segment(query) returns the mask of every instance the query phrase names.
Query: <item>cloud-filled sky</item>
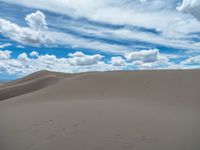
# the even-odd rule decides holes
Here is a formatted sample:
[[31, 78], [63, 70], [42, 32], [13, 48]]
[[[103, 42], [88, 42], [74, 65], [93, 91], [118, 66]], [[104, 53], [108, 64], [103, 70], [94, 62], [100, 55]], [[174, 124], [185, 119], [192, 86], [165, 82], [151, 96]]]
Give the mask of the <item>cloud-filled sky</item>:
[[185, 69], [200, 68], [200, 0], [94, 0], [24, 0], [0, 0], [0, 80], [8, 80], [17, 78], [39, 70], [48, 70], [74, 73], [75, 72], [117, 70], [130, 70], [153, 69]]

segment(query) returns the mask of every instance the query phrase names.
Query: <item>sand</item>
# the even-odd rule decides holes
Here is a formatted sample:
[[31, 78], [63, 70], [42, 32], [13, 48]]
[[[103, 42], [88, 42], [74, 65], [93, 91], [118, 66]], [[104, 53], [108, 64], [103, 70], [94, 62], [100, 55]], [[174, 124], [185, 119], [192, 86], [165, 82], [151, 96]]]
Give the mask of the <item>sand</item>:
[[200, 150], [200, 70], [167, 70], [165, 71], [131, 71], [97, 72], [77, 74], [67, 74], [42, 71], [33, 74], [19, 80], [4, 84], [0, 86], [0, 150]]

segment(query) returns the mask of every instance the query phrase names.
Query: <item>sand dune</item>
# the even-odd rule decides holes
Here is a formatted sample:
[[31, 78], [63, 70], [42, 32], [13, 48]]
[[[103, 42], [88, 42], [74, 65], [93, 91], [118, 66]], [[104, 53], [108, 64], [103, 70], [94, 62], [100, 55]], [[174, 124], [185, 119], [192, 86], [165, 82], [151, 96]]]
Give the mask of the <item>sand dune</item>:
[[27, 149], [50, 150], [144, 150], [200, 150], [200, 89], [200, 70], [169, 70], [167, 71], [127, 71], [99, 72], [76, 74], [66, 74], [43, 71], [35, 73], [24, 78], [16, 81], [4, 84], [0, 86], [0, 103], [0, 150], [23, 150]]
[[45, 71], [41, 71], [34, 73], [16, 81], [8, 82], [2, 85], [0, 85], [0, 101], [8, 98], [17, 96], [31, 92], [47, 87], [51, 85], [54, 85], [60, 82], [63, 79], [72, 76], [72, 74], [68, 74], [60, 73]]

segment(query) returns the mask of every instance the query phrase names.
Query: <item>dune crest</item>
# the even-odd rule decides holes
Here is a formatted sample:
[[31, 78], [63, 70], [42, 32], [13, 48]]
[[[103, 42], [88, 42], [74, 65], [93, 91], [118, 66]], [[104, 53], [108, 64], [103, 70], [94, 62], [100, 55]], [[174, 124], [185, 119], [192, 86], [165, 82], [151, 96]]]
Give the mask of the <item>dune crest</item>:
[[60, 82], [63, 79], [71, 76], [73, 75], [68, 74], [55, 72], [45, 71], [39, 71], [34, 73], [17, 80], [0, 85], [0, 101], [5, 99], [21, 95], [36, 91], [52, 85], [54, 85]]

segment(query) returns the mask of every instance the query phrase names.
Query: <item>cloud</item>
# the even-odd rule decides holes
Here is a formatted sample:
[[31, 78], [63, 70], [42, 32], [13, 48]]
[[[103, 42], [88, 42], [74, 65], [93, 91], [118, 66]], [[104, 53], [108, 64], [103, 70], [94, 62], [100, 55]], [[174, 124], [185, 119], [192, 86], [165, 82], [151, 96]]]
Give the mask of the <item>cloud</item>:
[[[31, 27], [22, 27], [14, 23], [4, 19], [0, 19], [0, 33], [4, 36], [11, 39], [11, 40], [16, 41], [24, 45], [39, 47], [55, 47], [58, 45], [63, 46], [69, 46], [75, 48], [99, 49], [103, 51], [107, 51], [121, 53], [130, 49], [125, 46], [121, 46], [117, 44], [112, 44], [92, 39], [83, 38], [79, 36], [75, 36], [68, 33], [58, 32], [46, 30], [43, 28], [41, 26], [44, 24], [44, 20], [43, 20], [45, 17], [43, 13], [39, 11], [35, 12], [37, 13], [32, 13], [28, 15], [27, 15], [26, 19], [29, 20], [30, 23], [29, 23]], [[40, 24], [37, 28], [41, 27], [41, 28], [37, 31], [36, 28], [36, 24]], [[35, 18], [40, 18], [39, 21]]]
[[[34, 13], [29, 15], [27, 15], [26, 19], [27, 17], [29, 21], [28, 21], [31, 28], [26, 27], [21, 27], [16, 24], [4, 19], [0, 19], [0, 33], [6, 37], [7, 37], [13, 40], [26, 45], [38, 46], [43, 45], [49, 45], [53, 43], [53, 39], [48, 35], [43, 33], [44, 32], [36, 31], [35, 29], [37, 25], [37, 27], [41, 26], [41, 21], [39, 18], [38, 21], [36, 16], [39, 16], [37, 15], [38, 13], [41, 15], [39, 12]], [[34, 29], [32, 29], [33, 26]], [[33, 17], [34, 15], [35, 17]]]
[[25, 47], [21, 45], [18, 45], [15, 47], [19, 48], [23, 48], [24, 50]]
[[[14, 74], [19, 76], [23, 76], [36, 71], [42, 70], [46, 70], [62, 72], [74, 73], [76, 72], [97, 71], [103, 71], [117, 69], [117, 68], [113, 66], [102, 61], [100, 60], [104, 57], [98, 54], [92, 55], [88, 55], [78, 52], [76, 52], [72, 54], [68, 57], [62, 58], [58, 58], [54, 55], [47, 55], [49, 54], [41, 55], [37, 55], [39, 56], [33, 58], [32, 56], [31, 58], [25, 53], [23, 53], [19, 54], [17, 59], [13, 59], [9, 56], [5, 57], [5, 54], [9, 55], [12, 52], [4, 51], [0, 52], [0, 56], [4, 56], [0, 62], [0, 73]], [[39, 53], [35, 51], [34, 53]]]
[[32, 57], [39, 57], [39, 53], [36, 51], [32, 51], [29, 55]]
[[46, 55], [42, 55], [37, 58], [38, 61], [44, 64], [49, 65], [54, 65], [52, 64], [56, 63], [60, 62], [61, 59], [58, 58], [54, 55], [52, 55], [44, 54]]
[[67, 56], [74, 57], [85, 57], [85, 54], [81, 53], [83, 52], [77, 51], [79, 52], [71, 53]]
[[44, 14], [40, 11], [36, 11], [35, 13], [32, 13], [26, 16], [25, 19], [27, 22], [30, 28], [37, 30], [39, 30], [43, 28], [47, 28], [47, 23], [45, 19], [46, 18]]
[[138, 69], [167, 69], [176, 68], [176, 69], [180, 66], [178, 65], [177, 65], [169, 60], [167, 57], [163, 56], [158, 56], [158, 59], [157, 60], [153, 62], [149, 62], [135, 61], [132, 62], [133, 65], [137, 66]]
[[[183, 13], [178, 13], [177, 16], [172, 13], [170, 18], [162, 25], [156, 25], [151, 26], [146, 23], [145, 29], [143, 25], [139, 25], [128, 23], [114, 23], [109, 20], [102, 22], [111, 25], [124, 25], [124, 27], [116, 28], [109, 27], [103, 26], [103, 27], [98, 25], [99, 22], [95, 22], [94, 24], [83, 22], [75, 17], [72, 17], [72, 20], [64, 19], [61, 17], [54, 16], [49, 17], [49, 21], [51, 26], [47, 31], [47, 24], [46, 17], [41, 11], [37, 11], [28, 15], [24, 18], [27, 21], [28, 27], [23, 27], [4, 19], [1, 19], [0, 24], [0, 30], [1, 34], [13, 40], [23, 44], [28, 45], [40, 47], [45, 46], [69, 46], [73, 48], [83, 48], [99, 50], [112, 52], [120, 54], [132, 51], [133, 50], [148, 48], [150, 44], [158, 45], [162, 45], [167, 47], [171, 47], [179, 49], [184, 49], [199, 50], [198, 42], [193, 42], [193, 39], [200, 38], [195, 35], [189, 33], [200, 32], [199, 25], [200, 27], [200, 23], [194, 19], [179, 15]], [[157, 18], [154, 20], [161, 20], [157, 14], [158, 9], [156, 5], [163, 8], [166, 3], [164, 0], [164, 2], [159, 0], [155, 2], [151, 0], [143, 2], [142, 1], [143, 5], [139, 0], [135, 2], [131, 2], [131, 6], [133, 5], [133, 10], [127, 9], [130, 11], [126, 12], [130, 21], [132, 12], [128, 12], [134, 10], [134, 16], [139, 13], [141, 13], [137, 19], [141, 22], [141, 18], [148, 18], [149, 22], [153, 22], [150, 17]], [[69, 4], [66, 9], [70, 7], [76, 8], [75, 4], [79, 5], [85, 2], [81, 0], [76, 2], [71, 1], [67, 2], [63, 1], [62, 0], [63, 6], [67, 3]], [[104, 6], [108, 7], [108, 11], [112, 10], [111, 4], [101, 0], [98, 4], [102, 3], [103, 10]], [[143, 13], [137, 9], [139, 8], [145, 9], [142, 7], [147, 7], [147, 4], [152, 7], [149, 11], [149, 8]], [[119, 0], [116, 2], [112, 1], [112, 3], [116, 3], [116, 10], [117, 8], [121, 9]], [[53, 4], [50, 6], [57, 5], [61, 5], [56, 1], [49, 1]], [[127, 41], [131, 41], [128, 45], [122, 44], [116, 41], [121, 41], [127, 43]], [[162, 19], [171, 15], [163, 14]], [[159, 34], [150, 32], [148, 30], [157, 32], [161, 32]], [[38, 0], [38, 3], [46, 3], [46, 2]], [[111, 39], [117, 42], [109, 42], [110, 38]], [[155, 13], [153, 13], [146, 13], [151, 10]], [[123, 5], [130, 5], [127, 3], [123, 3]], [[90, 6], [86, 7], [85, 5], [86, 9], [90, 9]], [[1, 32], [1, 26], [5, 26], [4, 27]], [[34, 3], [37, 5], [36, 1], [29, 3]], [[134, 6], [134, 4], [136, 3], [138, 7]], [[174, 26], [178, 26], [178, 28], [174, 28]], [[64, 30], [56, 30], [61, 28]], [[53, 10], [57, 8], [52, 7]], [[167, 0], [170, 5], [172, 4]], [[163, 11], [162, 13], [168, 13]], [[120, 18], [126, 18], [118, 16]], [[76, 32], [76, 35], [72, 34]], [[50, 15], [46, 12], [45, 14]], [[153, 10], [155, 7], [155, 12]], [[89, 2], [93, 3], [92, 1]], [[136, 44], [134, 43], [139, 42]]]
[[10, 56], [11, 52], [12, 51], [6, 50], [2, 51], [1, 49], [0, 52], [0, 60], [6, 60], [10, 59], [11, 55]]
[[136, 61], [141, 61], [145, 63], [152, 62], [153, 62], [157, 61], [159, 53], [159, 50], [158, 49], [155, 49], [151, 50], [144, 50], [136, 52], [132, 52], [125, 55], [126, 59], [131, 62]]
[[111, 59], [110, 63], [114, 66], [125, 66], [126, 64], [125, 60], [121, 57], [119, 56], [117, 57], [111, 57]]
[[21, 53], [20, 55], [19, 53], [18, 59], [19, 61], [24, 62], [28, 61], [29, 59], [26, 53]]
[[1, 44], [0, 47], [1, 49], [12, 45], [9, 43], [4, 43], [6, 44]]
[[181, 62], [181, 64], [186, 65], [200, 65], [200, 55], [196, 55], [198, 56], [194, 56], [187, 59]]
[[[172, 62], [170, 59], [171, 56], [164, 55], [156, 52], [152, 52], [152, 50], [142, 52], [142, 56], [151, 55], [157, 55], [157, 59], [153, 61], [146, 61], [146, 59], [135, 59], [131, 61], [131, 62], [121, 56], [111, 57], [109, 60], [98, 54], [90, 55], [85, 54], [81, 52], [72, 53], [67, 56], [63, 58], [59, 58], [54, 55], [49, 55], [47, 54], [43, 55], [39, 55], [37, 51], [33, 51], [34, 55], [37, 54], [37, 57], [29, 56], [25, 53], [21, 53], [16, 59], [11, 58], [10, 55], [13, 52], [5, 50], [6, 51], [0, 51], [0, 74], [16, 75], [20, 77], [31, 73], [37, 71], [42, 70], [46, 70], [62, 72], [73, 73], [81, 72], [96, 71], [126, 70], [157, 69], [176, 69], [199, 68], [200, 61], [200, 57], [189, 58], [179, 63]], [[154, 51], [159, 51], [158, 49]]]
[[69, 56], [73, 58], [69, 58], [68, 61], [72, 66], [85, 66], [97, 64], [103, 57], [103, 56], [99, 54], [91, 55], [86, 55], [81, 52], [77, 52], [73, 53], [70, 53]]
[[157, 49], [152, 49], [148, 50], [144, 50], [136, 52], [132, 52], [124, 55], [129, 65], [130, 67], [130, 65], [134, 66], [138, 69], [164, 69], [177, 68], [180, 66], [178, 65], [177, 65], [169, 59], [173, 57], [169, 55], [165, 55], [161, 54], [159, 50]]
[[[119, 0], [95, 0], [97, 1], [89, 0], [58, 0], [60, 1], [54, 0], [50, 0], [46, 1], [42, 0], [27, 1], [23, 0], [0, 0], [11, 3], [18, 4], [29, 7], [46, 10], [71, 16], [75, 18], [86, 18], [89, 20], [104, 22], [108, 22], [112, 24], [124, 24], [140, 26], [147, 27], [147, 26], [153, 28], [158, 26], [157, 20], [163, 20], [158, 23], [163, 25], [171, 19], [174, 15], [171, 13], [164, 11], [170, 9], [174, 4], [174, 0], [155, 0], [157, 1], [151, 0], [123, 0], [125, 1]], [[111, 13], [113, 15], [107, 15]], [[172, 11], [175, 12], [175, 10]], [[148, 13], [151, 12], [151, 14]]]
[[200, 1], [198, 0], [183, 0], [182, 4], [178, 7], [177, 8], [178, 10], [184, 12], [184, 13], [188, 13], [192, 15], [200, 21]]

